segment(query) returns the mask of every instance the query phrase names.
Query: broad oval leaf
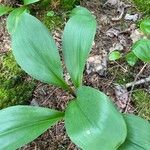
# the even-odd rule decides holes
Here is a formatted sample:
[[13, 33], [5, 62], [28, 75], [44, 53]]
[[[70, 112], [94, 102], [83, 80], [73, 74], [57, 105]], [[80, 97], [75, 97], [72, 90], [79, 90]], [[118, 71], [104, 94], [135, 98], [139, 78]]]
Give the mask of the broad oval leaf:
[[89, 87], [80, 87], [77, 91], [77, 98], [70, 102], [66, 110], [65, 115], [65, 126], [68, 134], [72, 141], [77, 145], [84, 150], [116, 150], [124, 141], [126, 137], [127, 132], [126, 127], [126, 125], [122, 116], [117, 110], [110, 100], [109, 99], [105, 94], [99, 91]]
[[130, 52], [126, 55], [126, 59], [127, 63], [131, 66], [134, 66], [138, 60], [137, 56], [131, 51], [132, 52]]
[[150, 62], [150, 40], [146, 39], [142, 39], [138, 41], [133, 45], [132, 49], [134, 53], [137, 57], [143, 61], [148, 62]]
[[63, 88], [67, 88], [64, 80], [63, 79], [63, 72], [62, 70], [60, 58], [54, 41], [47, 29], [39, 20], [27, 13], [23, 13], [19, 18], [18, 24], [17, 27], [12, 35], [12, 41], [13, 53], [15, 57], [16, 60], [23, 70], [25, 71], [34, 78], [46, 83], [50, 83], [59, 86]]
[[26, 5], [31, 4], [37, 2], [41, 0], [23, 0], [25, 6]]
[[12, 10], [14, 9], [11, 7], [9, 7], [4, 5], [0, 5], [0, 16], [1, 16], [8, 13]]
[[26, 7], [19, 7], [21, 8], [14, 9], [9, 15], [7, 19], [7, 29], [10, 34], [12, 34], [15, 30], [19, 21], [20, 16], [25, 10], [26, 12]]
[[38, 137], [40, 135], [57, 122], [61, 120], [63, 118], [64, 114], [64, 113], [46, 108], [30, 106], [14, 106], [1, 110], [0, 111], [0, 149], [3, 150], [14, 150], [24, 145]]
[[140, 25], [140, 28], [143, 33], [147, 35], [150, 35], [150, 19], [146, 19], [142, 21]]
[[[94, 17], [90, 13], [87, 9], [81, 7], [77, 7], [75, 12], [69, 20], [66, 25], [64, 30], [63, 39], [63, 54], [65, 59], [65, 63], [68, 71], [75, 86], [78, 87], [82, 84], [82, 80], [83, 72], [86, 60], [90, 51], [94, 38], [96, 30], [96, 21]], [[78, 13], [77, 9], [81, 9], [80, 10]]]
[[119, 150], [150, 150], [150, 123], [147, 121], [137, 116], [133, 115], [126, 114], [125, 116], [124, 114], [124, 118], [127, 126], [127, 136], [126, 140], [119, 148]]

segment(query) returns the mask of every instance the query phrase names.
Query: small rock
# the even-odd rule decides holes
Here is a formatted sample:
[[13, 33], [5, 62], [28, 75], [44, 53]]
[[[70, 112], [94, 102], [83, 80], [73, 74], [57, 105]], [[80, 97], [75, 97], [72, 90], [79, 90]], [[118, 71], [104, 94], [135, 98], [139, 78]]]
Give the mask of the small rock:
[[105, 53], [107, 52], [103, 53], [103, 55], [98, 55], [92, 56], [88, 58], [86, 68], [87, 68], [86, 71], [88, 74], [93, 73], [97, 73], [101, 76], [105, 76], [106, 75], [107, 65], [107, 53]]
[[132, 15], [130, 14], [126, 14], [124, 18], [125, 20], [134, 21], [134, 22], [138, 20], [139, 15], [137, 14]]

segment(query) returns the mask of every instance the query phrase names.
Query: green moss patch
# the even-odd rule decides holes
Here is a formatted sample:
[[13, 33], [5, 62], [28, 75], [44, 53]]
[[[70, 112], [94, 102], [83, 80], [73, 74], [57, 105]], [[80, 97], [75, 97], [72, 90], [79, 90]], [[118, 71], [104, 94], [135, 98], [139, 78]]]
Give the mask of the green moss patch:
[[47, 12], [45, 12], [45, 13], [41, 19], [41, 20], [47, 27], [50, 31], [56, 28], [60, 27], [61, 28], [62, 27], [64, 22], [63, 17], [62, 17], [58, 15], [51, 16], [47, 16]]
[[0, 109], [10, 106], [15, 105], [21, 104], [25, 104], [31, 99], [35, 84], [33, 80], [28, 78], [26, 73], [23, 71], [21, 69], [16, 63], [16, 62], [12, 54], [10, 52], [6, 54], [1, 56], [0, 57]]
[[146, 14], [150, 14], [150, 0], [132, 0], [140, 11], [144, 12]]
[[146, 119], [150, 120], [150, 94], [147, 92], [143, 90], [138, 90], [134, 92], [133, 95], [133, 101], [135, 105], [136, 109], [137, 107], [138, 115]]

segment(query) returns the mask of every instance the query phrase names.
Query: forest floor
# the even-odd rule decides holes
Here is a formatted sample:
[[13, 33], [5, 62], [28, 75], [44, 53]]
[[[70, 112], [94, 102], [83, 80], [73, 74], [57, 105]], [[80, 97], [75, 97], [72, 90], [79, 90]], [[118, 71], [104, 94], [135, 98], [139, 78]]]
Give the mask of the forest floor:
[[[138, 29], [138, 25], [143, 16], [136, 8], [133, 4], [126, 0], [122, 1], [121, 0], [116, 3], [112, 3], [115, 1], [108, 0], [108, 3], [103, 3], [98, 0], [91, 0], [87, 1], [82, 1], [80, 5], [89, 9], [96, 16], [97, 24], [97, 32], [93, 46], [92, 51], [87, 61], [86, 68], [84, 72], [84, 85], [91, 86], [102, 91], [111, 97], [111, 98], [120, 111], [120, 112], [124, 112], [133, 113], [141, 116], [147, 119], [150, 119], [150, 112], [148, 111], [150, 108], [150, 86], [149, 82], [145, 82], [135, 86], [131, 83], [143, 79], [150, 77], [150, 64], [145, 65], [144, 63], [140, 61], [133, 67], [129, 66], [125, 60], [125, 56], [131, 49], [132, 43], [141, 38], [142, 38], [142, 35]], [[29, 144], [21, 148], [21, 150], [80, 150], [70, 140], [67, 135], [65, 131], [64, 123], [65, 122], [61, 121], [38, 138]], [[65, 110], [68, 102], [72, 97], [66, 92], [58, 88], [51, 85], [44, 84], [36, 80], [37, 85], [33, 93], [31, 104], [33, 105], [54, 108], [58, 110]], [[2, 55], [11, 49], [10, 40], [9, 34], [7, 33], [6, 26], [6, 16], [0, 18], [0, 51], [1, 55]], [[52, 31], [57, 44], [61, 51], [61, 37], [64, 23], [59, 27]], [[118, 50], [122, 53], [122, 58], [117, 61], [108, 61], [108, 54], [114, 50]], [[69, 77], [67, 73], [65, 73], [65, 78], [69, 81]], [[3, 3], [7, 3], [9, 2], [4, 0]], [[142, 99], [139, 105], [140, 98]]]

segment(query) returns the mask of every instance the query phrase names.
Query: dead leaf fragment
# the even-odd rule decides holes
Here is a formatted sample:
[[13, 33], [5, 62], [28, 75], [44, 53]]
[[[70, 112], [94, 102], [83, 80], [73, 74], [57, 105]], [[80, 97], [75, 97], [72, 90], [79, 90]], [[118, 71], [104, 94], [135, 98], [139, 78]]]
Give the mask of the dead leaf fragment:
[[107, 32], [106, 30], [106, 35], [110, 37], [111, 37], [111, 38], [116, 36], [117, 37], [118, 36], [120, 32], [119, 29], [114, 28], [110, 28]]
[[106, 52], [102, 54], [104, 55], [98, 55], [92, 56], [88, 58], [86, 67], [86, 71], [88, 74], [93, 73], [97, 73], [102, 76], [105, 76], [106, 75], [107, 65], [107, 53]]
[[136, 30], [132, 30], [131, 33], [130, 38], [131, 38], [133, 43], [134, 43], [141, 39], [143, 36], [142, 32], [138, 29], [134, 29]]
[[124, 18], [125, 20], [134, 21], [134, 22], [138, 20], [139, 16], [138, 14], [130, 15], [132, 14], [126, 14]]
[[123, 47], [121, 43], [115, 43], [114, 42], [113, 47], [112, 47], [108, 50], [111, 52], [116, 50], [121, 51], [123, 50]]
[[128, 102], [129, 95], [127, 89], [126, 90], [125, 86], [117, 84], [115, 84], [115, 93], [117, 101], [116, 103], [119, 108], [124, 109], [126, 107], [126, 103]]
[[112, 5], [112, 6], [117, 4], [121, 1], [119, 0], [107, 0], [107, 3], [106, 1], [105, 5], [108, 4]]

